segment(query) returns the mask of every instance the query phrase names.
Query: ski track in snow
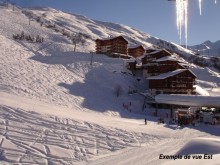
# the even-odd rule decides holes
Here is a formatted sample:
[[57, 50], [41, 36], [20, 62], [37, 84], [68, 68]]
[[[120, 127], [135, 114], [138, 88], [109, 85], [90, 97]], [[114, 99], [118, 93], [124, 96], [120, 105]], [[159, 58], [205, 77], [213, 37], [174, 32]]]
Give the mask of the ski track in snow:
[[[26, 111], [22, 109], [1, 105], [0, 108], [0, 146], [1, 160], [12, 163], [31, 164], [105, 164], [109, 165], [113, 163], [118, 164], [160, 164], [166, 161], [162, 160], [158, 160], [158, 156], [162, 153], [167, 154], [175, 154], [186, 142], [195, 137], [207, 137], [211, 135], [191, 129], [186, 128], [182, 129], [175, 128], [176, 130], [169, 129], [164, 127], [163, 131], [157, 135], [155, 135], [148, 133], [161, 127], [155, 123], [155, 128], [150, 121], [148, 126], [144, 126], [146, 130], [141, 126], [143, 130], [136, 132], [133, 127], [134, 131], [112, 127], [108, 127], [80, 120], [75, 120], [72, 118], [64, 118], [56, 116], [39, 114], [35, 111]], [[165, 131], [168, 135], [164, 134]]]
[[47, 164], [54, 163], [69, 164], [79, 162], [86, 162], [95, 156], [107, 154], [111, 152], [121, 150], [125, 148], [136, 148], [140, 146], [140, 143], [147, 143], [151, 144], [160, 141], [158, 137], [142, 133], [135, 133], [113, 128], [106, 128], [98, 125], [76, 120], [60, 118], [53, 116], [43, 116], [35, 112], [27, 112], [20, 109], [13, 108], [6, 106], [0, 106], [0, 119], [1, 125], [0, 134], [1, 140], [0, 144], [1, 154], [1, 159], [13, 163]]

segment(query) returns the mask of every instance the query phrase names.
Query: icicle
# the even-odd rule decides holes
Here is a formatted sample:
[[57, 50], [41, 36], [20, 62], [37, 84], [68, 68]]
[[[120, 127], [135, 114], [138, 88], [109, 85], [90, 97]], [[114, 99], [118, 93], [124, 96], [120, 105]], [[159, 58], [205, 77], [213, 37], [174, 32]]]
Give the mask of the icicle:
[[187, 49], [188, 43], [188, 0], [185, 0], [184, 3], [184, 10], [185, 14], [184, 12], [185, 27], [185, 41], [186, 43], [185, 44]]
[[[177, 17], [176, 19], [177, 27], [179, 38], [179, 43], [181, 46], [182, 38], [182, 26], [184, 26], [185, 30], [185, 41], [186, 47], [187, 49], [188, 41], [188, 0], [176, 0], [176, 17]], [[199, 1], [199, 5], [200, 15], [202, 15], [202, 0], [197, 0]], [[217, 4], [217, 0], [215, 0], [215, 4]]]
[[202, 15], [202, 0], [199, 0], [199, 5], [200, 15]]
[[176, 8], [177, 22], [177, 28], [179, 36], [180, 44], [181, 46], [181, 42], [182, 38], [181, 39], [182, 35], [182, 27], [183, 15], [183, 11], [182, 13], [183, 9], [182, 2], [184, 0], [176, 0]]
[[180, 45], [181, 45], [182, 37], [182, 26], [186, 27], [185, 28], [185, 34], [186, 44], [187, 46], [188, 32], [187, 28], [188, 26], [188, 0], [176, 0], [176, 7], [177, 23], [177, 28], [179, 36], [180, 41]]
[[[181, 1], [177, 0], [176, 3], [176, 20], [178, 33], [179, 37], [181, 37], [180, 34], [180, 25], [181, 27], [180, 22], [180, 11], [179, 6], [180, 8], [179, 3]], [[180, 41], [181, 43], [181, 38]]]

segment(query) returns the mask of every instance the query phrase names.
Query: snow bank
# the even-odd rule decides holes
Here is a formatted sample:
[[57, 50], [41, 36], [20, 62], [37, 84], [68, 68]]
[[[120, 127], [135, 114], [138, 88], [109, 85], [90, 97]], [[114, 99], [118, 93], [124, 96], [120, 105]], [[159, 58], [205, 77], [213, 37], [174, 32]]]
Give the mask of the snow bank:
[[[174, 161], [170, 161], [163, 164], [165, 165], [171, 165], [178, 164], [183, 165], [187, 163], [191, 164], [200, 165], [213, 164], [218, 164], [219, 161], [220, 163], [220, 139], [218, 138], [195, 138], [190, 141], [179, 151], [175, 154], [184, 155], [190, 155], [190, 158], [188, 159], [177, 159]], [[196, 157], [199, 157], [199, 156], [201, 157], [196, 159]], [[194, 160], [193, 158], [194, 156]]]

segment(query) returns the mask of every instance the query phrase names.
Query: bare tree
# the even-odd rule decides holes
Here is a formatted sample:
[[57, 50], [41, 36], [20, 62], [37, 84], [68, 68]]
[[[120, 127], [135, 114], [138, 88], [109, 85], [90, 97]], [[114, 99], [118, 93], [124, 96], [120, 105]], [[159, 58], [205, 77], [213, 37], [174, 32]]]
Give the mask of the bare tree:
[[74, 53], [76, 50], [77, 44], [79, 44], [84, 45], [85, 41], [84, 37], [83, 37], [82, 33], [76, 33], [78, 34], [74, 34], [72, 37], [72, 39], [71, 39], [74, 45]]

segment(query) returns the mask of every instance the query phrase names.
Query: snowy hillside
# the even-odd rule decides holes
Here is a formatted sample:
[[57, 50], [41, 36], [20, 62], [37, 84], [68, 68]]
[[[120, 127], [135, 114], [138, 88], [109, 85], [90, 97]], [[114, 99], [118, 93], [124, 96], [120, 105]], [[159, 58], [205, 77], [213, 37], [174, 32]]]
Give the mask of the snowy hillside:
[[[174, 50], [182, 51], [187, 56], [192, 52], [185, 52], [185, 49], [178, 46], [153, 37], [128, 26], [91, 20], [83, 16], [66, 13], [49, 8], [22, 9], [16, 8], [14, 12], [11, 6], [8, 8], [1, 4], [0, 9], [0, 85], [0, 158], [0, 163], [23, 164], [122, 164], [161, 164], [167, 161], [158, 159], [159, 154], [175, 154], [190, 140], [197, 137], [219, 137], [219, 126], [201, 125], [197, 127], [188, 127], [181, 129], [176, 125], [157, 124], [157, 118], [148, 116], [148, 125], [144, 125], [145, 112], [142, 111], [144, 97], [138, 94], [128, 95], [129, 89], [145, 90], [145, 79], [138, 81], [125, 68], [123, 59], [114, 59], [103, 55], [88, 53], [94, 51], [95, 47], [94, 39], [104, 37], [122, 35], [126, 37], [134, 44], [142, 44], [147, 47], [156, 46], [169, 47]], [[204, 68], [189, 64], [198, 75], [198, 81], [202, 87], [212, 88], [213, 93], [220, 93], [218, 89], [220, 85], [219, 74], [212, 68]], [[44, 38], [44, 42], [40, 43], [23, 40], [14, 40], [12, 36], [23, 32], [35, 38], [39, 35]], [[74, 46], [67, 35], [81, 32], [86, 40], [85, 44], [78, 44], [74, 53]], [[118, 98], [116, 94], [118, 88], [120, 93]], [[123, 104], [127, 107], [123, 109]]]
[[125, 25], [117, 24], [115, 23], [103, 22], [95, 20], [92, 20], [84, 16], [70, 13], [67, 13], [53, 9], [49, 8], [34, 8], [30, 9], [23, 9], [22, 11], [27, 17], [44, 24], [46, 26], [53, 26], [52, 29], [58, 33], [63, 33], [63, 29], [67, 34], [82, 33], [87, 36], [87, 42], [85, 50], [90, 51], [94, 51], [95, 46], [93, 40], [100, 38], [106, 38], [114, 36], [118, 36], [122, 35], [128, 40], [131, 45], [142, 45], [146, 47], [162, 47], [167, 49], [171, 51], [177, 52], [184, 56], [188, 57], [190, 55], [194, 55], [194, 53], [174, 43], [169, 42], [149, 35], [149, 34], [142, 32], [138, 30]]

